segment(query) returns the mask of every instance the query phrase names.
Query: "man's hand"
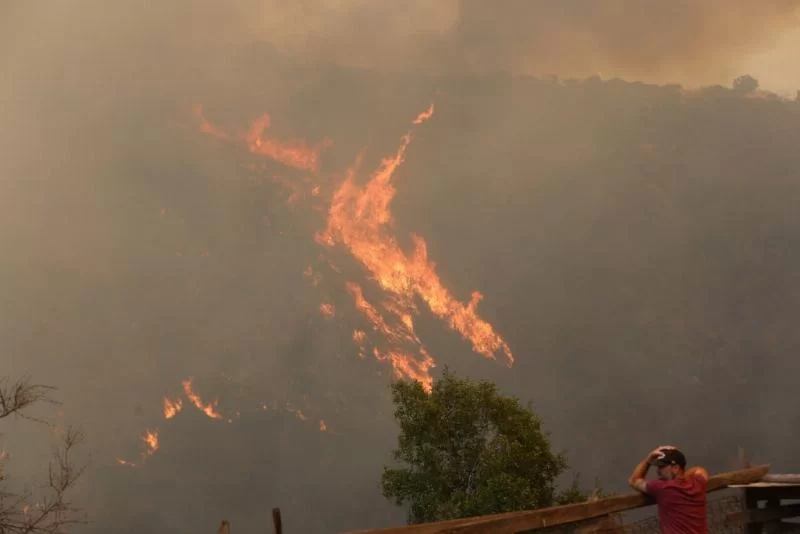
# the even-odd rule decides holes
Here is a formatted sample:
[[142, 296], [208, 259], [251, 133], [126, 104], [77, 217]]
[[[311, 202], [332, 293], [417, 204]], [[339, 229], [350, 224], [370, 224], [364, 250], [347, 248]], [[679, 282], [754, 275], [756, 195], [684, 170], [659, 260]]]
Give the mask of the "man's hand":
[[663, 454], [660, 447], [650, 452], [635, 468], [628, 480], [629, 485], [634, 489], [642, 493], [646, 493], [647, 484], [645, 478], [651, 464], [653, 460]]
[[655, 460], [663, 456], [664, 452], [668, 450], [673, 450], [678, 449], [674, 446], [670, 445], [663, 445], [656, 448], [648, 454], [647, 460], [651, 463]]

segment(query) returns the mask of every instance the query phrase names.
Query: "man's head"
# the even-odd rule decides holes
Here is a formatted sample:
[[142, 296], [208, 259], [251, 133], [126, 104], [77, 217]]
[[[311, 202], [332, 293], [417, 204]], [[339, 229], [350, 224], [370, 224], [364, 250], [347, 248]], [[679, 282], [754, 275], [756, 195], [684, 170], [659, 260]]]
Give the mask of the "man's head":
[[683, 475], [686, 464], [686, 459], [682, 452], [677, 449], [661, 449], [661, 453], [651, 462], [658, 468], [658, 477], [663, 480], [671, 480]]

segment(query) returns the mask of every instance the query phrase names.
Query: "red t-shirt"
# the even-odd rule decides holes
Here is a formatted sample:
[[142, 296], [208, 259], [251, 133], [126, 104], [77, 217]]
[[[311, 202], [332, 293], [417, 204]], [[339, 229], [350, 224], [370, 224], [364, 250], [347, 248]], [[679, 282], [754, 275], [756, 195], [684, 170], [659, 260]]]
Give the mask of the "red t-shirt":
[[658, 516], [661, 534], [707, 534], [708, 530], [706, 513], [707, 505], [706, 491], [707, 481], [698, 474], [666, 481], [660, 480], [649, 480], [646, 487], [647, 492], [656, 502], [658, 509]]

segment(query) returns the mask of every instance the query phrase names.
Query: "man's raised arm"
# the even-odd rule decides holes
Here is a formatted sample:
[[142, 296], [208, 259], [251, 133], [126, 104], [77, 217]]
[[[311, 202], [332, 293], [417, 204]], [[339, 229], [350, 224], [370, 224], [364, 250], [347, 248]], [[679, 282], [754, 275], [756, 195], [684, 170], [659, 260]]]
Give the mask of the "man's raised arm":
[[650, 466], [650, 462], [653, 457], [653, 453], [651, 452], [637, 465], [628, 480], [629, 485], [634, 489], [642, 493], [646, 493], [646, 482], [645, 478]]
[[647, 484], [645, 478], [651, 464], [656, 458], [663, 457], [664, 452], [671, 449], [675, 449], [675, 447], [670, 445], [663, 445], [651, 451], [636, 467], [628, 480], [629, 485], [634, 489], [642, 493], [647, 494]]

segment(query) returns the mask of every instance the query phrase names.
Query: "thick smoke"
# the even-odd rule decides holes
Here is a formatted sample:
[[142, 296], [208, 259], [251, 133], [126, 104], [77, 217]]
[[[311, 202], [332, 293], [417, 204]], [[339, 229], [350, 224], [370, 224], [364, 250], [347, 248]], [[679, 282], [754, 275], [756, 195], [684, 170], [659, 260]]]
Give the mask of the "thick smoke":
[[[103, 5], [85, 1], [80, 11], [71, 4], [66, 19], [79, 32], [87, 31], [95, 38], [106, 31], [105, 39], [133, 38], [146, 47], [176, 47], [200, 61], [215, 61], [230, 48], [264, 40], [299, 61], [321, 61], [385, 71], [509, 71], [516, 74], [619, 77], [660, 83], [707, 84], [728, 82], [746, 57], [762, 52], [777, 44], [785, 31], [798, 28], [797, 5], [793, 0], [677, 2], [618, 0], [601, 4], [583, 0], [551, 2], [506, 1], [501, 8], [479, 0], [444, 0], [437, 2], [374, 3], [366, 0], [278, 2], [247, 1], [232, 6], [211, 2], [173, 2], [165, 6], [138, 8], [121, 6], [111, 14]], [[59, 6], [41, 7], [60, 24]], [[21, 30], [15, 25], [5, 38], [16, 36]]]
[[[688, 97], [676, 89], [613, 82], [557, 83], [507, 75], [618, 76], [657, 82], [729, 83], [743, 54], [767, 46], [795, 22], [790, 2], [618, 2], [600, 12], [593, 2], [460, 2], [363, 2], [341, 2], [132, 2], [5, 2], [0, 10], [0, 155], [0, 355], [4, 374], [25, 374], [59, 387], [64, 419], [86, 428], [92, 463], [80, 492], [97, 532], [179, 532], [209, 530], [227, 516], [236, 531], [264, 529], [268, 507], [281, 506], [290, 531], [325, 532], [399, 523], [403, 514], [379, 497], [378, 478], [396, 437], [386, 388], [391, 368], [359, 355], [351, 339], [353, 324], [364, 328], [341, 281], [365, 276], [349, 256], [338, 249], [323, 260], [313, 235], [325, 226], [324, 215], [293, 204], [275, 174], [290, 182], [298, 175], [274, 163], [261, 175], [247, 167], [263, 161], [199, 133], [189, 110], [198, 102], [221, 128], [238, 129], [268, 111], [276, 138], [335, 141], [321, 162], [327, 173], [341, 172], [361, 153], [367, 171], [395, 150], [411, 119], [435, 100], [437, 113], [417, 134], [397, 181], [394, 229], [405, 247], [413, 231], [423, 236], [445, 284], [462, 301], [476, 288], [487, 296], [478, 309], [509, 342], [518, 363], [511, 369], [477, 355], [439, 320], [422, 313], [417, 331], [440, 366], [449, 363], [457, 372], [495, 379], [503, 389], [532, 400], [587, 485], [596, 474], [608, 489], [621, 489], [631, 462], [655, 443], [677, 441], [712, 470], [725, 469], [740, 443], [783, 470], [796, 441], [795, 393], [797, 292], [796, 224], [797, 106], [716, 89]], [[3, 427], [4, 444], [13, 455], [20, 476], [41, 466], [47, 447], [35, 430]], [[211, 420], [188, 405], [170, 422], [160, 416], [162, 396], [180, 397], [187, 378], [233, 422]], [[116, 457], [137, 460], [143, 432], [159, 428], [161, 449], [139, 469], [117, 466]], [[327, 321], [318, 311], [321, 301], [336, 303], [336, 318]], [[304, 273], [309, 265], [323, 277], [316, 287]], [[327, 258], [344, 272], [338, 279]]]

